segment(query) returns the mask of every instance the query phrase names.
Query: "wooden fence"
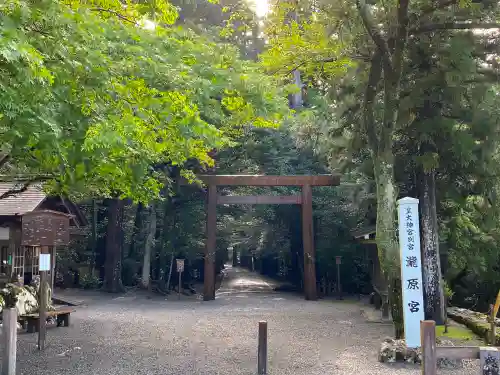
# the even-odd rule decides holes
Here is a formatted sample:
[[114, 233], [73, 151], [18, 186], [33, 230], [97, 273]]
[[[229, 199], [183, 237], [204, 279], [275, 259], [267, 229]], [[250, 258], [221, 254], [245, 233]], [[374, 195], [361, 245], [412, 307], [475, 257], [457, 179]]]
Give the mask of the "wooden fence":
[[446, 346], [436, 346], [436, 326], [434, 321], [421, 321], [421, 328], [422, 365], [422, 375], [437, 375], [437, 364], [438, 358], [446, 358], [454, 360], [469, 359], [480, 359], [480, 375], [500, 375], [500, 352], [498, 348], [491, 346], [487, 347], [471, 346], [460, 346], [456, 347]]

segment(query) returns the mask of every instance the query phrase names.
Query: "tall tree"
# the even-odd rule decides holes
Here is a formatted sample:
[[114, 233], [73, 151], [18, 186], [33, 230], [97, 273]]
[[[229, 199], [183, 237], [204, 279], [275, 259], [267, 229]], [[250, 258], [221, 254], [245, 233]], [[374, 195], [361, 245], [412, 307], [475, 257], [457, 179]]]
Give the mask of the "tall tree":
[[[350, 128], [344, 127], [342, 131], [355, 131], [359, 143], [365, 140], [371, 155], [371, 163], [376, 184], [377, 208], [377, 241], [381, 263], [388, 281], [392, 311], [397, 337], [403, 334], [399, 259], [399, 253], [396, 239], [395, 206], [397, 195], [397, 185], [394, 174], [396, 141], [400, 131], [412, 118], [401, 113], [401, 96], [403, 88], [411, 92], [412, 88], [403, 72], [407, 62], [408, 45], [413, 45], [429, 35], [435, 36], [434, 45], [446, 46], [450, 33], [459, 34], [463, 30], [475, 28], [497, 28], [498, 24], [485, 21], [496, 18], [497, 8], [491, 4], [459, 8], [457, 1], [421, 2], [410, 5], [408, 1], [366, 3], [358, 0], [354, 10], [347, 1], [333, 4], [320, 2], [302, 4], [301, 9], [315, 13], [300, 25], [292, 25], [287, 28], [280, 27], [281, 5], [277, 7], [276, 18], [267, 30], [270, 36], [270, 47], [261, 60], [271, 71], [286, 72], [298, 67], [308, 75], [310, 82], [331, 98], [336, 108], [345, 107], [346, 98], [351, 105], [347, 115], [364, 125], [361, 129], [351, 124]], [[428, 277], [424, 277], [429, 295], [428, 303], [439, 302], [439, 267], [431, 267], [424, 272], [437, 271]], [[428, 246], [427, 254], [436, 260], [437, 246]], [[293, 45], [309, 45], [298, 53], [291, 53]], [[355, 89], [350, 80], [361, 83]], [[433, 209], [424, 211], [433, 216]], [[436, 241], [434, 234], [430, 243]], [[337, 132], [330, 130], [330, 134]]]
[[[164, 181], [164, 172], [152, 167], [167, 161], [182, 166], [189, 158], [196, 159], [204, 166], [212, 163], [209, 153], [212, 149], [227, 146], [232, 135], [249, 126], [276, 126], [286, 111], [286, 105], [273, 81], [259, 73], [253, 64], [241, 61], [236, 51], [228, 46], [217, 44], [188, 30], [169, 29], [167, 24], [175, 21], [175, 9], [164, 1], [155, 2], [157, 25], [155, 31], [139, 27], [142, 17], [152, 17], [153, 11], [147, 4], [115, 9], [108, 6], [99, 8], [85, 2], [71, 2], [71, 7], [59, 0], [19, 1], [1, 5], [2, 33], [9, 36], [2, 40], [1, 48], [4, 86], [0, 102], [2, 132], [1, 136], [11, 173], [29, 173], [34, 176], [27, 184], [40, 180], [48, 181], [45, 188], [63, 193], [78, 190], [110, 197], [116, 192], [122, 197], [145, 202], [158, 196]], [[194, 176], [183, 168], [183, 174]]]
[[123, 237], [123, 233], [122, 229], [123, 223], [123, 217], [124, 201], [116, 198], [114, 199], [109, 199], [107, 204], [108, 210], [108, 221], [106, 233], [106, 247], [105, 270], [103, 285], [103, 289], [109, 292], [116, 293], [123, 292], [124, 290], [121, 277], [122, 267]]

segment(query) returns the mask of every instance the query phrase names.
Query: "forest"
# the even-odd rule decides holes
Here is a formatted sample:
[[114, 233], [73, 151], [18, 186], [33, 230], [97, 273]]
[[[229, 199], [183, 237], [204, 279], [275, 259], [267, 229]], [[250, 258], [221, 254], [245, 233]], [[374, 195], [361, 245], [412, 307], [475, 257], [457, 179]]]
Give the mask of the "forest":
[[[176, 287], [175, 258], [186, 259], [185, 282], [187, 286], [203, 280], [203, 255], [205, 243], [205, 189], [196, 177], [199, 173], [292, 175], [340, 173], [341, 186], [314, 188], [314, 230], [317, 283], [336, 282], [335, 256], [343, 256], [344, 292], [370, 294], [369, 266], [362, 245], [352, 237], [355, 231], [374, 227], [380, 262], [388, 286], [391, 309], [397, 336], [402, 334], [401, 287], [395, 201], [402, 196], [419, 197], [424, 277], [428, 316], [440, 318], [440, 293], [445, 293], [453, 305], [485, 311], [499, 290], [500, 238], [500, 127], [498, 3], [490, 0], [366, 0], [346, 1], [304, 0], [248, 2], [244, 0], [154, 0], [5, 0], [0, 2], [0, 103], [1, 171], [2, 177], [24, 182], [19, 191], [40, 183], [48, 193], [67, 197], [78, 204], [90, 223], [65, 251], [57, 254], [58, 284], [120, 292], [129, 287], [150, 288], [164, 294]], [[242, 263], [252, 262], [258, 271], [302, 287], [303, 259], [299, 206], [220, 206], [218, 210], [217, 268], [219, 272], [231, 252], [238, 253]], [[231, 188], [231, 194], [293, 194], [293, 188], [244, 188]], [[19, 193], [11, 190], [0, 199]]]

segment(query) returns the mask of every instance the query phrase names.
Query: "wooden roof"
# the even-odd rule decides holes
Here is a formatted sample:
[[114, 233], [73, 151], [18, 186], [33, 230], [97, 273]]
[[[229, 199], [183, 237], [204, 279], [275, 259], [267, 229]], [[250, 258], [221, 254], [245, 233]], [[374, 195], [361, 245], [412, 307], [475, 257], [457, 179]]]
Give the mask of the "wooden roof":
[[[23, 191], [0, 200], [0, 216], [19, 216], [26, 215], [34, 211], [41, 210], [48, 210], [62, 214], [71, 216], [73, 224], [78, 227], [88, 225], [86, 218], [76, 204], [65, 198], [48, 196], [44, 193], [40, 184], [34, 184], [29, 186]], [[6, 192], [23, 188], [24, 182], [0, 182], [0, 195]]]
[[[31, 185], [23, 192], [0, 200], [0, 216], [8, 216], [21, 215], [34, 210], [43, 202], [46, 196], [39, 185]], [[0, 182], [0, 195], [14, 189], [22, 188], [23, 184], [16, 183]]]
[[368, 226], [370, 227], [365, 227], [360, 229], [354, 230], [351, 233], [354, 238], [359, 238], [376, 233], [376, 226]]

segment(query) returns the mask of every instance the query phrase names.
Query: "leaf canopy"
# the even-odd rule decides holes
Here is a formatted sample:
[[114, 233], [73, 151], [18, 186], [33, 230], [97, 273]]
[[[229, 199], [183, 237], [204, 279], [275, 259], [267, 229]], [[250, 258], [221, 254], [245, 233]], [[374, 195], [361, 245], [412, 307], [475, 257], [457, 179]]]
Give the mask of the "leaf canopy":
[[[277, 126], [288, 111], [284, 97], [272, 79], [260, 74], [256, 65], [241, 60], [233, 47], [214, 43], [209, 39], [177, 27], [159, 26], [152, 30], [141, 27], [138, 21], [142, 15], [152, 17], [151, 9], [141, 4], [132, 5], [125, 13], [116, 1], [85, 1], [77, 2], [17, 0], [0, 5], [0, 137], [4, 151], [8, 156], [10, 173], [27, 173], [48, 179], [50, 188], [65, 193], [78, 188], [103, 196], [116, 196], [146, 201], [158, 195], [165, 182], [165, 177], [156, 166], [166, 163], [183, 167], [187, 160], [196, 159], [203, 165], [212, 165], [210, 150], [231, 146], [231, 139], [248, 127]], [[165, 3], [156, 0], [161, 15], [157, 19], [163, 23], [173, 20], [172, 9]], [[183, 174], [189, 177], [190, 172], [184, 169]]]

